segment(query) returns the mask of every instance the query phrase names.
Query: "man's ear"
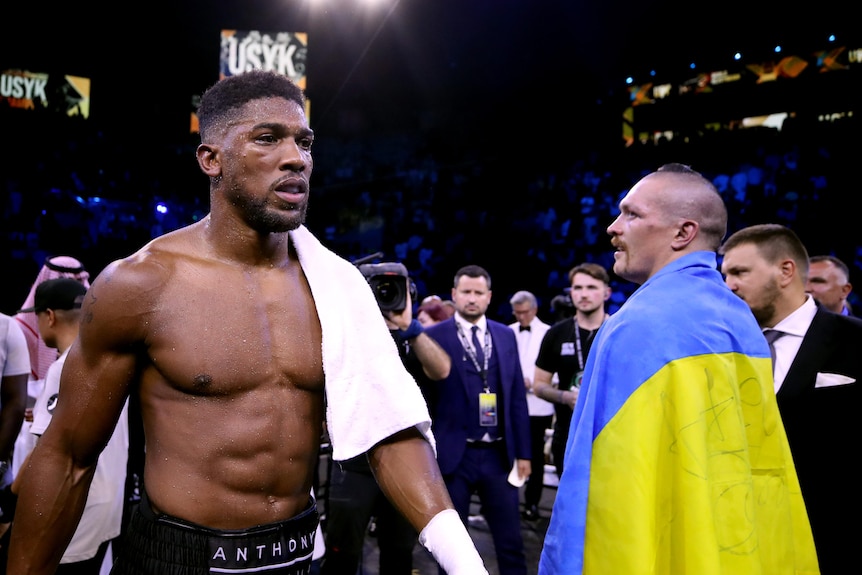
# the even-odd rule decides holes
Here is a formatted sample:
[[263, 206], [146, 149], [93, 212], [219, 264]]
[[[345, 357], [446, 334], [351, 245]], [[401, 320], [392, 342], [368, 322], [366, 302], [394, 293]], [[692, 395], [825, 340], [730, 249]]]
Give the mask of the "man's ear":
[[793, 259], [787, 258], [778, 263], [779, 277], [779, 285], [783, 287], [787, 286], [798, 273], [798, 269], [796, 263]]
[[691, 243], [695, 238], [699, 230], [699, 225], [696, 221], [690, 220], [683, 220], [679, 225], [671, 245], [674, 251], [678, 251], [683, 249]]
[[218, 147], [207, 144], [200, 144], [196, 151], [197, 160], [203, 173], [212, 178], [220, 177], [221, 173], [221, 168], [219, 158]]

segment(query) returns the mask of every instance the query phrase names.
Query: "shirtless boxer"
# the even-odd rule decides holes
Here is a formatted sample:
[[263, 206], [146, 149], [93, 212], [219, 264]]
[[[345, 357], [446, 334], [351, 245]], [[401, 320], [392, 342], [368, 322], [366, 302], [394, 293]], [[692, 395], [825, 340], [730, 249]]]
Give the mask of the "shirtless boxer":
[[[198, 165], [210, 180], [210, 213], [203, 220], [153, 240], [132, 256], [110, 264], [94, 281], [84, 304], [79, 338], [71, 348], [61, 380], [61, 397], [51, 423], [33, 452], [26, 473], [39, 479], [25, 482], [20, 495], [9, 555], [8, 574], [52, 574], [79, 520], [96, 463], [130, 393], [139, 395], [146, 439], [145, 497], [135, 514], [112, 574], [198, 574], [250, 570], [297, 575], [309, 573], [317, 514], [311, 491], [325, 414], [336, 460], [369, 450], [369, 461], [384, 492], [420, 533], [420, 540], [450, 574], [488, 573], [452, 505], [437, 466], [427, 410], [417, 386], [404, 369], [367, 283], [356, 268], [324, 248], [303, 226], [308, 202], [313, 134], [305, 115], [303, 92], [283, 75], [251, 71], [219, 81], [203, 95], [199, 111], [201, 143], [197, 150]], [[331, 311], [349, 296], [354, 303], [344, 314]], [[386, 405], [383, 417], [371, 406]], [[357, 381], [369, 381], [368, 386], [354, 390]]]

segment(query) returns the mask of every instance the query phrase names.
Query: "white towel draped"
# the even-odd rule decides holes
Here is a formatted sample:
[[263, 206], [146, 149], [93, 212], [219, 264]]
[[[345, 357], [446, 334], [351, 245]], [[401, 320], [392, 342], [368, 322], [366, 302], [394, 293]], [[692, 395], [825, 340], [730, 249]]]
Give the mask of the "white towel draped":
[[430, 427], [431, 421], [425, 401], [413, 377], [406, 371], [368, 283], [357, 267], [325, 247], [302, 225], [290, 235], [313, 295], [323, 334], [322, 350], [327, 402], [326, 418], [334, 460], [345, 460], [365, 452], [377, 443], [397, 432], [415, 425], [437, 451]]

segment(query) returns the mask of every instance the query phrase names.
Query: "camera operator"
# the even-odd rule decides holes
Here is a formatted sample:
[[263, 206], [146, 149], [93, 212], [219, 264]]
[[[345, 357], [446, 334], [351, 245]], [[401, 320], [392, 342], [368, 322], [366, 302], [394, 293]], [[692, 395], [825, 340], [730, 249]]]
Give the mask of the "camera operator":
[[[419, 536], [413, 528], [388, 501], [373, 477], [365, 453], [355, 458], [337, 463], [333, 467], [329, 480], [326, 530], [326, 550], [321, 567], [321, 575], [351, 575], [356, 574], [361, 563], [365, 537], [370, 521], [374, 516], [379, 552], [379, 575], [411, 575], [413, 567], [413, 551]], [[402, 265], [403, 270], [386, 276], [383, 290], [379, 290], [375, 282], [381, 276], [373, 276], [374, 270], [359, 265], [377, 295], [382, 314], [397, 346], [404, 365], [418, 382], [426, 378], [434, 381], [446, 378], [450, 371], [451, 359], [438, 343], [426, 335], [421, 324], [413, 317], [410, 281]], [[393, 264], [372, 264], [382, 266]]]

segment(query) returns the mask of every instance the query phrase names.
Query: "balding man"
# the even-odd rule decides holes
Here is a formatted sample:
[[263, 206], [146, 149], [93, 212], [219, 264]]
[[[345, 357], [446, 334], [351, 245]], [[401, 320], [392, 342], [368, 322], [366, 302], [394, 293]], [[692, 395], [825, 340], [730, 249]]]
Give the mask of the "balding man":
[[727, 210], [712, 183], [687, 166], [671, 163], [639, 180], [620, 201], [620, 214], [607, 230], [616, 250], [613, 270], [618, 276], [641, 285], [599, 329], [588, 358], [570, 428], [562, 474], [540, 562], [539, 575], [633, 573], [677, 574], [814, 573], [817, 569], [815, 550], [787, 440], [781, 425], [772, 384], [769, 349], [749, 309], [729, 291], [717, 269], [716, 252], [726, 231]]
[[831, 255], [818, 255], [809, 257], [809, 267], [808, 276], [805, 288], [806, 292], [810, 293], [817, 302], [830, 311], [844, 315], [853, 315], [851, 307], [848, 302], [848, 298], [852, 290], [852, 285], [849, 280], [849, 267], [840, 259]]

